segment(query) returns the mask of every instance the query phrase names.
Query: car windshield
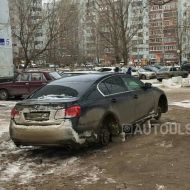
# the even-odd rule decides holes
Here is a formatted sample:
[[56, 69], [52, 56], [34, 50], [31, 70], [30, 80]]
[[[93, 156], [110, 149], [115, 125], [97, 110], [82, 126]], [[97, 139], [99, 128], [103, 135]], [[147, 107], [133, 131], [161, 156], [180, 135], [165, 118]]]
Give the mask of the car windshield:
[[142, 68], [141, 69], [140, 67], [139, 72], [150, 72], [146, 70]]
[[148, 67], [148, 69], [152, 70], [150, 71], [158, 72], [160, 70], [158, 68], [154, 67]]
[[158, 71], [162, 72], [165, 71], [169, 71], [170, 68], [166, 67], [162, 68]]
[[89, 87], [90, 87], [91, 83], [85, 82], [67, 82], [63, 84], [65, 85], [64, 86], [59, 84], [57, 85], [50, 84], [43, 87], [37, 91], [32, 95], [29, 97], [32, 99], [59, 99], [75, 97], [81, 97], [86, 91]]
[[51, 76], [55, 79], [60, 79], [61, 77], [62, 76], [58, 73], [56, 72], [53, 72], [49, 73], [50, 75]]

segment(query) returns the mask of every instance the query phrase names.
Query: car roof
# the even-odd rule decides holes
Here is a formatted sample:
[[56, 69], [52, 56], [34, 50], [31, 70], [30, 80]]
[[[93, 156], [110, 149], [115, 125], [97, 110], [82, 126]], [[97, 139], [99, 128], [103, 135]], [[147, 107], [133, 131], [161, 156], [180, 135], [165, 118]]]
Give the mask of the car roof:
[[41, 70], [29, 70], [22, 72], [25, 73], [52, 73], [57, 71], [51, 71], [43, 70], [45, 71]]
[[121, 75], [125, 75], [127, 74], [117, 73], [99, 73], [95, 74], [89, 74], [74, 76], [67, 77], [59, 79], [48, 84], [53, 85], [64, 85], [65, 82], [90, 82], [92, 83], [98, 80], [100, 80], [107, 77], [112, 76]]
[[63, 72], [63, 74], [82, 74], [95, 73], [96, 74], [101, 72], [95, 71], [89, 70], [91, 71], [86, 70], [84, 71], [79, 71], [67, 72]]

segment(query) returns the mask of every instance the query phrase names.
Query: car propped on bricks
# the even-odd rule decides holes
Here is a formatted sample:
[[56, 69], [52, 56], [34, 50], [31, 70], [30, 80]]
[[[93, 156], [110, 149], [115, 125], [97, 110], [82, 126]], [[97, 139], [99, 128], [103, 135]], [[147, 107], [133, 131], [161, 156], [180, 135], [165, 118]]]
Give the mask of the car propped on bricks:
[[162, 113], [167, 112], [168, 108], [167, 98], [164, 92], [148, 83], [144, 83], [137, 79], [128, 75], [119, 73], [115, 74], [104, 73], [102, 74], [90, 74], [63, 78], [52, 82], [43, 87], [34, 93], [27, 99], [16, 104], [11, 113], [10, 130], [10, 136], [16, 145], [32, 145], [40, 146], [63, 145], [70, 143], [75, 143], [82, 144], [89, 141], [94, 141], [106, 146], [111, 141], [113, 137], [118, 136], [124, 131], [122, 126], [130, 124], [132, 126], [152, 118], [160, 119]]

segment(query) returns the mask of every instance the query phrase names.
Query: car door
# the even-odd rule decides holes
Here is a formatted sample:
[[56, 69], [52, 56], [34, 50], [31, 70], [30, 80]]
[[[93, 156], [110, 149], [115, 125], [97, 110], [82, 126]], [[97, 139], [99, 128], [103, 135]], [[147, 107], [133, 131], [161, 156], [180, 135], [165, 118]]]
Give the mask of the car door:
[[32, 93], [34, 91], [38, 89], [44, 85], [46, 85], [47, 81], [44, 76], [43, 73], [36, 72], [36, 74], [34, 71], [32, 74], [31, 72], [31, 77], [29, 83], [29, 92]]
[[174, 77], [178, 76], [179, 73], [176, 67], [172, 67], [171, 69], [170, 67], [171, 76]]
[[144, 83], [143, 83], [137, 79], [133, 78], [134, 77], [123, 76], [122, 78], [125, 84], [128, 88], [129, 92], [131, 92], [133, 97], [133, 101], [134, 101], [133, 105], [135, 109], [134, 113], [135, 115], [135, 120], [138, 120], [146, 116], [151, 112], [154, 111], [154, 98], [153, 93], [151, 88], [149, 89], [145, 89], [144, 87]]
[[19, 96], [29, 94], [29, 83], [30, 73], [22, 73], [18, 75], [16, 79], [12, 85], [11, 89], [9, 90], [11, 91], [10, 94], [12, 95]]
[[103, 84], [107, 87], [109, 94], [105, 97], [109, 99], [108, 100], [110, 105], [110, 110], [117, 115], [120, 120], [120, 124], [127, 124], [131, 123], [134, 119], [135, 106], [134, 104], [133, 95], [130, 91], [129, 93], [128, 90], [120, 75], [116, 75], [118, 76], [112, 76], [107, 79], [103, 81]]

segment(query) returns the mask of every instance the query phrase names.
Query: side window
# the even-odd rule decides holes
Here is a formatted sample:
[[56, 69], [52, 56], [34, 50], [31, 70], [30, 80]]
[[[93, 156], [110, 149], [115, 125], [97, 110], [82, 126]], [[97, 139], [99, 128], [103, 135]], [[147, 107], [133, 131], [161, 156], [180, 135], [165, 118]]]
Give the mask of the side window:
[[99, 91], [95, 88], [92, 90], [94, 91], [90, 91], [92, 92], [88, 95], [87, 99], [90, 100], [97, 99], [101, 97], [102, 97], [102, 96]]
[[23, 81], [29, 81], [29, 78], [30, 74], [28, 73], [22, 73], [18, 75], [16, 81], [22, 82]]
[[43, 73], [41, 73], [42, 77], [42, 81], [45, 82], [47, 82], [47, 80]]
[[107, 86], [106, 86], [104, 81], [102, 82], [98, 85], [100, 91], [105, 95], [109, 95], [109, 92]]
[[41, 73], [31, 73], [31, 81], [42, 81], [42, 77]]
[[112, 94], [119, 93], [127, 91], [127, 89], [123, 81], [120, 77], [116, 76], [115, 77], [111, 77], [109, 78], [104, 81], [105, 85], [107, 88], [109, 92], [109, 94]]
[[174, 67], [170, 68], [170, 71], [177, 71], [178, 69]]
[[125, 84], [128, 88], [128, 90], [137, 90], [141, 89], [144, 85], [142, 82], [132, 78], [128, 77], [122, 77], [123, 80]]

